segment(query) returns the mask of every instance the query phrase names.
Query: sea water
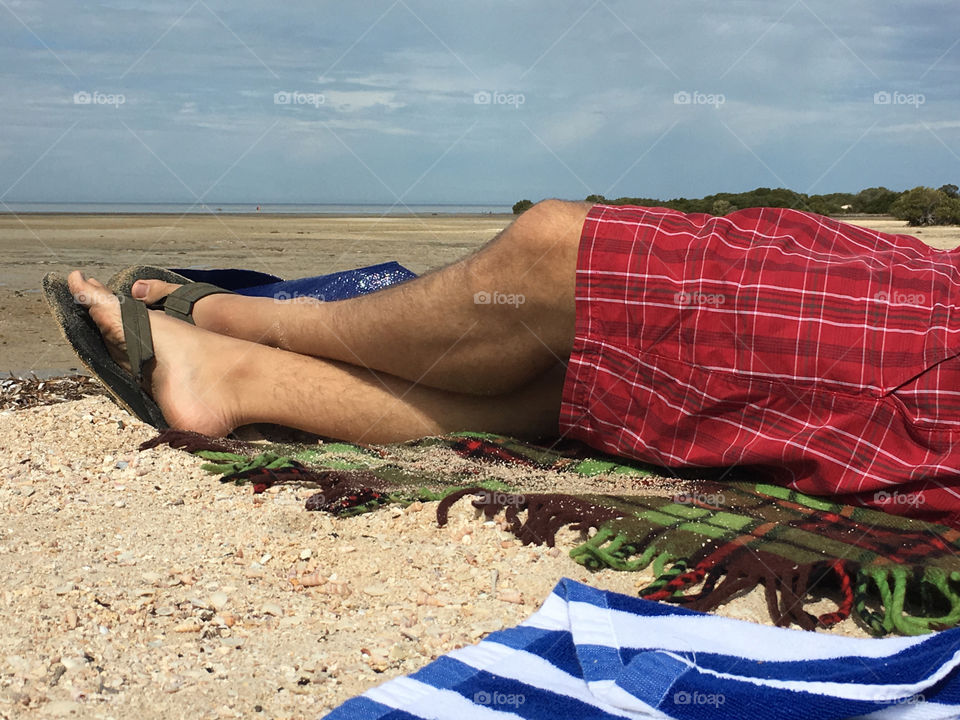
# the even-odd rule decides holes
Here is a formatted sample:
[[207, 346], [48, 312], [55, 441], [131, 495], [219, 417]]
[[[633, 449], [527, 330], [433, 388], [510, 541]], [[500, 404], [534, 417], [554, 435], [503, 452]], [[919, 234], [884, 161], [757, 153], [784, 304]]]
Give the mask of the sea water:
[[376, 216], [391, 215], [490, 214], [513, 214], [511, 205], [485, 204], [315, 204], [233, 203], [48, 203], [34, 202], [2, 202], [0, 206], [0, 214], [9, 213], [25, 214], [34, 213], [69, 214], [255, 214]]

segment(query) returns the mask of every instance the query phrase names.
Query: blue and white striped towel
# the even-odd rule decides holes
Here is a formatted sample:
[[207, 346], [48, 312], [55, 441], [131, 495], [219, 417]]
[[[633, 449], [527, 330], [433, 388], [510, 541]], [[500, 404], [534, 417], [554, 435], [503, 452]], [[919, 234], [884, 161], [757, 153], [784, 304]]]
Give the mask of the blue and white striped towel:
[[960, 628], [917, 638], [859, 639], [763, 626], [599, 590], [565, 579], [560, 581], [541, 609], [520, 626], [494, 633], [478, 644], [449, 653], [410, 676], [395, 679], [348, 701], [327, 716], [328, 720], [447, 718], [454, 720], [520, 718], [551, 720], [558, 718], [727, 718], [737, 720], [802, 718], [812, 720], [853, 717], [919, 719], [960, 718]]

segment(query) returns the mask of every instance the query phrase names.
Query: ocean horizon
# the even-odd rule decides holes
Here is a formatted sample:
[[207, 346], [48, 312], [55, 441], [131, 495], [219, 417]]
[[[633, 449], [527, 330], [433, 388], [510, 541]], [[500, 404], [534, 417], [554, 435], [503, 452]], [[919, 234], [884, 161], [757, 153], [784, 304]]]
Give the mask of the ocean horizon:
[[409, 203], [403, 204], [281, 203], [104, 203], [82, 202], [61, 203], [46, 202], [2, 202], [0, 206], [0, 214], [201, 214], [264, 214], [301, 215], [357, 215], [380, 216], [386, 215], [493, 214], [512, 214], [512, 204], [474, 204], [452, 203], [418, 204]]

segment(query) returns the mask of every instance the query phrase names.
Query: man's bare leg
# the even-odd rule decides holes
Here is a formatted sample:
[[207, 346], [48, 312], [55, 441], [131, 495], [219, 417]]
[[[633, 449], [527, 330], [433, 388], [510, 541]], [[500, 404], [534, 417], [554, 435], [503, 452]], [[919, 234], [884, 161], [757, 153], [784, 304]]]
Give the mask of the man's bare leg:
[[[336, 302], [278, 302], [272, 299], [217, 295], [198, 301], [193, 314], [198, 327], [307, 355], [331, 359], [370, 368], [433, 387], [471, 394], [498, 394], [520, 387], [570, 355], [574, 333], [574, 292], [577, 255], [583, 222], [590, 205], [547, 200], [531, 208], [475, 255], [410, 282], [357, 298]], [[146, 300], [150, 303], [169, 293], [174, 286], [151, 280]]]
[[[530, 437], [556, 432], [563, 378], [561, 370], [548, 373], [521, 390], [493, 397], [481, 397], [439, 390], [339, 362], [320, 359], [214, 333], [174, 319], [157, 310], [149, 312], [156, 359], [149, 371], [150, 392], [172, 427], [221, 436], [241, 425], [259, 422], [274, 423], [355, 442], [391, 442], [458, 430], [482, 430]], [[118, 300], [100, 284], [74, 271], [68, 279], [72, 293], [88, 307], [114, 359], [127, 368]]]

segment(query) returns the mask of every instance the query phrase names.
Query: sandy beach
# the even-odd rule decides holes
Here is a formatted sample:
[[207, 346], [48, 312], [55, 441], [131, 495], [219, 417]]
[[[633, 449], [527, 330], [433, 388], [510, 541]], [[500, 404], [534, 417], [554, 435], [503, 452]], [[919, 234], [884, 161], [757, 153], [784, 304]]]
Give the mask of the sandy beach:
[[[303, 510], [308, 490], [285, 486], [254, 496], [249, 488], [219, 484], [196, 457], [166, 447], [137, 451], [155, 432], [101, 396], [0, 413], [0, 506], [5, 517], [0, 544], [0, 717], [114, 718], [312, 718], [376, 684], [416, 670], [435, 657], [529, 617], [562, 576], [632, 595], [652, 578], [651, 573], [589, 572], [566, 556], [581, 537], [561, 532], [557, 548], [522, 546], [500, 521], [483, 522], [466, 502], [455, 507], [448, 527], [437, 528], [435, 502], [385, 509], [360, 517], [338, 518]], [[79, 366], [49, 317], [38, 287], [43, 273], [79, 267], [102, 279], [132, 263], [206, 267], [241, 266], [294, 278], [395, 259], [419, 273], [455, 260], [481, 245], [511, 221], [509, 216], [442, 216], [429, 218], [0, 216], [0, 371], [69, 371]], [[757, 622], [768, 621], [761, 590], [726, 604], [721, 614]], [[918, 236], [939, 249], [960, 246], [960, 227], [925, 229]], [[908, 232], [902, 222], [870, 218], [855, 222], [891, 232]], [[829, 632], [865, 636], [851, 619]], [[611, 492], [610, 477], [594, 478], [596, 491]]]

